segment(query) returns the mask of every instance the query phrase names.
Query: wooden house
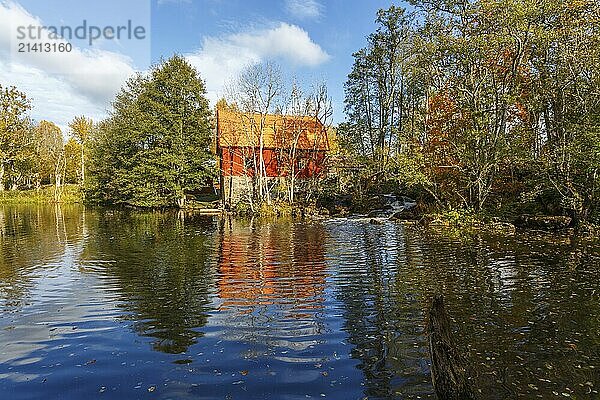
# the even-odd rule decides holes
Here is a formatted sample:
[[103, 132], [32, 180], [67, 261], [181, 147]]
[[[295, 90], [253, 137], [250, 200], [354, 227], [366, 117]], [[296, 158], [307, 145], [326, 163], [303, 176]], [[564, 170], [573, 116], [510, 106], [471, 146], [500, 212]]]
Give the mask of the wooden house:
[[251, 114], [220, 107], [217, 111], [216, 138], [216, 149], [219, 161], [221, 194], [226, 205], [232, 205], [238, 202], [251, 185], [253, 179], [259, 177], [267, 179], [288, 179], [292, 177], [300, 179], [319, 177], [324, 170], [326, 155], [329, 150], [327, 130], [318, 118], [307, 116], [296, 116], [272, 114]]

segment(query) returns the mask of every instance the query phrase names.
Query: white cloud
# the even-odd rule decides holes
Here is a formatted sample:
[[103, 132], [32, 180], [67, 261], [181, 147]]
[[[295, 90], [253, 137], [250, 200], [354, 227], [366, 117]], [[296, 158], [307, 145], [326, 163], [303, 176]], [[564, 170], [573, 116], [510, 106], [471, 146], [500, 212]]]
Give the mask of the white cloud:
[[323, 9], [323, 7], [320, 3], [315, 0], [286, 0], [286, 9], [288, 13], [295, 17], [299, 19], [315, 19], [321, 17]]
[[330, 57], [319, 45], [312, 41], [307, 32], [297, 26], [284, 23], [280, 23], [278, 27], [272, 29], [255, 32], [235, 34], [229, 37], [232, 42], [240, 47], [253, 51], [263, 57], [281, 57], [297, 65], [316, 66], [326, 61]]
[[106, 116], [106, 110], [107, 106], [94, 102], [74, 89], [70, 84], [59, 78], [50, 76], [39, 69], [19, 64], [10, 65], [4, 61], [0, 61], [0, 84], [5, 85], [13, 85], [27, 94], [32, 103], [32, 117], [38, 121], [44, 119], [54, 122], [62, 129], [63, 133], [67, 134], [67, 126], [74, 116], [85, 115], [96, 121], [100, 120]]
[[[70, 54], [57, 54], [49, 53], [17, 58], [11, 52], [10, 38], [16, 25], [44, 25], [41, 21], [13, 2], [0, 1], [0, 85], [16, 85], [33, 100], [32, 116], [37, 120], [44, 119], [50, 120], [64, 128], [74, 116], [84, 114], [96, 119], [104, 118], [111, 101], [126, 79], [135, 72], [132, 61], [121, 53], [74, 48]], [[296, 66], [315, 67], [327, 61], [330, 57], [319, 45], [312, 40], [306, 31], [295, 25], [279, 23], [269, 28], [258, 28], [219, 36], [205, 37], [200, 48], [186, 57], [196, 67], [206, 82], [209, 100], [215, 102], [222, 95], [224, 86], [246, 67], [266, 60], [277, 59]]]
[[273, 59], [282, 59], [294, 65], [314, 67], [326, 62], [330, 57], [322, 48], [311, 39], [307, 32], [297, 26], [284, 23], [280, 23], [272, 29], [261, 29], [227, 35], [222, 37], [204, 37], [202, 47], [194, 53], [187, 55], [187, 59], [195, 66], [206, 81], [209, 100], [214, 102], [223, 95], [223, 88], [229, 81], [240, 73], [246, 66], [259, 63], [264, 60]]
[[[101, 118], [116, 93], [128, 77], [134, 73], [132, 60], [122, 54], [100, 50], [80, 49], [74, 46], [71, 52], [55, 53], [26, 53], [18, 54], [11, 50], [11, 37], [15, 35], [16, 26], [39, 26], [43, 24], [39, 19], [31, 15], [19, 5], [13, 2], [0, 2], [0, 61], [0, 84], [5, 85], [15, 85], [33, 99], [34, 108], [31, 115], [36, 119], [48, 119], [63, 127], [76, 115], [85, 114], [91, 117]], [[41, 42], [59, 43], [60, 41], [41, 38]]]

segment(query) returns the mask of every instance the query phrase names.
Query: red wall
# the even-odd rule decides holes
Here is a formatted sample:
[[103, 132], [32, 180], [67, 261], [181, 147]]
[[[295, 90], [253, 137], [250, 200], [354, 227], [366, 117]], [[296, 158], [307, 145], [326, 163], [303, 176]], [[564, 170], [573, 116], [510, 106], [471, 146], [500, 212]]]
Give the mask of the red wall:
[[[249, 168], [244, 169], [244, 159], [252, 160], [253, 155], [252, 149], [236, 147], [225, 147], [220, 149], [222, 162], [221, 167], [224, 176], [249, 176], [253, 175], [253, 163], [249, 161]], [[304, 151], [297, 157], [296, 166], [297, 176], [302, 177], [310, 177], [318, 174], [324, 170], [325, 151]], [[266, 175], [270, 177], [284, 176], [287, 175], [286, 171], [280, 170], [277, 160], [276, 151], [272, 149], [263, 149], [263, 157], [266, 169]], [[300, 163], [300, 159], [306, 160], [304, 163], [305, 167], [301, 170], [298, 170]], [[259, 162], [257, 154], [257, 158], [256, 162]]]

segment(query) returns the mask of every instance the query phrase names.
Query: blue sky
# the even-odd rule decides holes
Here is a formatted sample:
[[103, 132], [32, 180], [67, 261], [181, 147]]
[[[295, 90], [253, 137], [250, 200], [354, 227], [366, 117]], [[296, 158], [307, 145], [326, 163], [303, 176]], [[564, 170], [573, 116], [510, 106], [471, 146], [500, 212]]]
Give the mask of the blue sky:
[[[322, 80], [326, 80], [334, 105], [336, 123], [343, 120], [343, 85], [352, 65], [352, 53], [365, 46], [365, 36], [375, 29], [375, 17], [377, 9], [390, 7], [391, 1], [306, 0], [255, 1], [243, 0], [143, 0], [88, 2], [69, 0], [0, 0], [0, 84], [17, 86], [30, 95], [34, 103], [33, 118], [56, 121], [63, 128], [74, 115], [85, 114], [97, 119], [104, 117], [117, 90], [132, 73], [149, 69], [150, 64], [176, 53], [185, 55], [206, 80], [210, 101], [223, 95], [223, 86], [247, 65], [269, 60], [277, 62], [288, 77], [294, 77], [306, 85]], [[91, 48], [83, 41], [71, 40], [77, 51], [68, 58], [50, 59], [62, 55], [45, 55], [41, 58], [11, 58], [10, 37], [16, 20], [20, 24], [34, 22], [44, 25], [78, 25], [84, 18], [99, 26], [116, 25], [128, 19], [150, 28], [147, 40], [135, 42], [100, 41]], [[6, 28], [10, 21], [12, 28]]]

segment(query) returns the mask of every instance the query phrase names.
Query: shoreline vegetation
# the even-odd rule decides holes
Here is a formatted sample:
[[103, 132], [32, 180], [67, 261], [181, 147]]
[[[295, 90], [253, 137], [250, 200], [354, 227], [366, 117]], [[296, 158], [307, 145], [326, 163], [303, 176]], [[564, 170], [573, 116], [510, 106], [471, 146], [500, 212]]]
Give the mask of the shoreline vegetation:
[[[184, 208], [172, 207], [147, 207], [131, 205], [104, 206], [110, 208], [146, 212], [176, 210], [193, 213], [240, 218], [248, 218], [266, 220], [281, 218], [322, 220], [340, 218], [361, 218], [373, 225], [381, 225], [387, 221], [412, 226], [418, 226], [435, 231], [442, 230], [450, 235], [476, 234], [480, 233], [513, 235], [519, 231], [537, 231], [590, 239], [600, 239], [600, 226], [593, 223], [587, 223], [574, 226], [570, 217], [533, 214], [494, 215], [487, 213], [476, 213], [472, 210], [450, 210], [438, 211], [430, 209], [425, 212], [414, 210], [396, 213], [383, 217], [371, 217], [374, 210], [366, 208], [354, 208], [352, 212], [346, 210], [321, 208], [314, 206], [291, 206], [285, 202], [279, 202], [269, 205], [263, 205], [261, 209], [251, 212], [246, 208], [238, 208], [234, 210], [224, 210], [220, 205], [220, 200], [206, 201], [192, 201], [188, 202]], [[56, 202], [55, 187], [50, 185], [37, 189], [4, 191], [0, 193], [0, 205], [71, 205], [75, 204], [97, 206], [85, 201], [83, 191], [77, 184], [68, 184], [61, 188], [60, 200]]]
[[[225, 205], [216, 198], [223, 172], [217, 154], [215, 111], [210, 108], [202, 75], [182, 56], [176, 55], [131, 78], [116, 95], [108, 119], [94, 122], [82, 115], [70, 122], [67, 142], [57, 124], [47, 121], [34, 122], [29, 115], [33, 100], [15, 87], [0, 86], [2, 101], [0, 124], [0, 203], [82, 202], [88, 204], [146, 209], [217, 210], [239, 216], [288, 217], [369, 215], [383, 206], [377, 202], [383, 192], [415, 200], [416, 208], [399, 213], [393, 219], [418, 221], [424, 225], [470, 229], [491, 226], [509, 233], [517, 227], [598, 235], [600, 220], [600, 92], [600, 21], [593, 1], [519, 2], [476, 0], [465, 5], [451, 2], [442, 10], [430, 2], [416, 2], [413, 11], [394, 6], [376, 13], [376, 30], [366, 38], [366, 46], [353, 54], [354, 63], [345, 83], [345, 121], [333, 127], [332, 104], [325, 82], [304, 86], [272, 62], [249, 66], [231, 85], [230, 93], [216, 104], [216, 109], [233, 111], [237, 115], [255, 115], [260, 122], [270, 115], [314, 118], [326, 126], [329, 143], [323, 174], [313, 178], [299, 177], [296, 161], [275, 180], [268, 176], [262, 149], [266, 132], [262, 122], [256, 130], [259, 153], [245, 154], [240, 162], [246, 191], [236, 204]], [[282, 149], [295, 155], [298, 143], [286, 143]], [[286, 165], [284, 150], [273, 156]]]
[[83, 204], [84, 200], [83, 193], [79, 185], [73, 184], [67, 184], [60, 188], [60, 194], [57, 195], [55, 186], [51, 185], [43, 186], [38, 189], [18, 190], [5, 190], [0, 193], [0, 205], [36, 204]]

